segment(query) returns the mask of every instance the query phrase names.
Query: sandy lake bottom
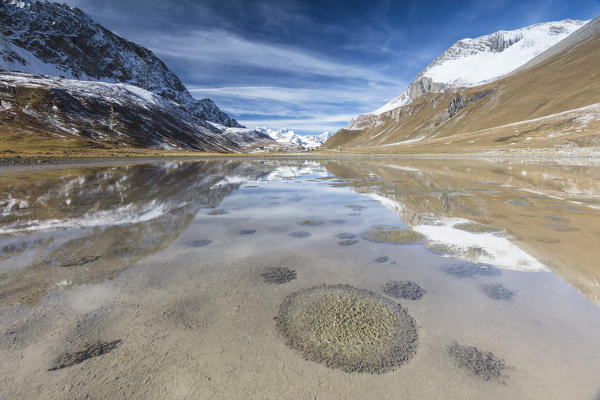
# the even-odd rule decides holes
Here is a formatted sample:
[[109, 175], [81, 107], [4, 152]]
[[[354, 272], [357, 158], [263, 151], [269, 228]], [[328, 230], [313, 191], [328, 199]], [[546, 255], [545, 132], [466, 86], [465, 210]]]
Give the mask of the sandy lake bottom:
[[600, 166], [467, 160], [347, 159], [315, 160], [222, 160], [83, 167], [0, 174], [0, 399], [454, 399], [599, 399], [600, 391]]

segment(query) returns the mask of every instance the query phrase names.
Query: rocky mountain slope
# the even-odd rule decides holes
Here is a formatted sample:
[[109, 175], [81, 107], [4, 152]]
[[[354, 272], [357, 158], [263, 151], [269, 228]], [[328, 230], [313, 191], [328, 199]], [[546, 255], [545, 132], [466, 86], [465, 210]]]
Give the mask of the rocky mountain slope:
[[245, 146], [272, 142], [270, 137], [260, 132], [241, 128], [229, 128], [197, 118], [172, 101], [161, 96], [132, 85], [75, 80], [55, 77], [14, 72], [0, 72], [0, 129], [8, 149], [11, 149], [11, 138], [18, 140], [12, 147], [17, 148], [19, 137], [35, 135], [39, 141], [62, 137], [65, 141], [87, 139], [89, 146], [101, 148], [130, 146], [160, 149], [191, 149], [221, 152], [242, 151]]
[[348, 129], [359, 129], [371, 123], [378, 115], [396, 108], [408, 105], [423, 94], [441, 92], [453, 87], [467, 87], [476, 86], [493, 81], [514, 70], [582, 27], [587, 21], [566, 20], [554, 22], [542, 23], [511, 31], [500, 31], [473, 39], [469, 38], [460, 40], [443, 53], [418, 74], [408, 87], [406, 91], [383, 106], [373, 112], [356, 117], [349, 124]]
[[238, 123], [223, 112], [209, 99], [195, 100], [176, 75], [169, 70], [164, 63], [149, 50], [125, 39], [103, 27], [79, 9], [62, 4], [33, 0], [0, 0], [0, 54], [2, 69], [38, 74], [62, 76], [73, 79], [100, 81], [112, 83], [125, 83], [145, 89], [177, 103], [198, 118], [207, 120], [231, 127], [242, 127]]
[[[434, 82], [428, 74], [439, 65], [444, 66], [451, 60], [448, 56], [456, 51], [446, 52], [419, 75], [411, 87], [420, 87], [418, 82], [435, 83], [412, 92], [407, 90], [409, 100], [405, 104], [386, 111], [361, 116], [352, 121], [348, 128], [338, 132], [325, 144], [325, 148], [352, 148], [367, 152], [476, 152], [503, 149], [562, 147], [566, 148], [599, 146], [598, 129], [600, 125], [595, 104], [600, 103], [600, 70], [596, 67], [600, 61], [600, 19], [596, 18], [582, 27], [581, 35], [578, 31], [532, 58], [521, 51], [522, 59], [510, 65], [526, 65], [513, 71], [502, 69], [502, 76], [491, 78], [490, 82], [480, 84], [481, 74], [460, 75], [448, 76], [443, 83]], [[492, 51], [484, 57], [489, 60], [481, 65], [478, 55], [474, 64], [497, 72], [498, 54]], [[536, 32], [543, 27], [549, 34], [563, 37], [568, 28], [558, 29], [557, 23], [534, 25]], [[505, 52], [523, 41], [525, 37], [507, 47], [511, 40], [493, 40], [495, 35], [485, 36], [487, 44], [498, 42]], [[578, 22], [562, 21], [573, 28]], [[544, 46], [534, 46], [540, 50]], [[439, 64], [437, 60], [446, 60]]]

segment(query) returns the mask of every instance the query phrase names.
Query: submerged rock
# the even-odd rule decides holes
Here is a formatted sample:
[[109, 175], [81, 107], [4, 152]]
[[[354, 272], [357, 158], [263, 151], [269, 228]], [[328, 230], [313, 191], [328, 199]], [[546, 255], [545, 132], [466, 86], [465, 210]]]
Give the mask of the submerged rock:
[[347, 372], [357, 372], [377, 374], [389, 372], [406, 363], [416, 354], [417, 344], [417, 329], [413, 319], [402, 306], [370, 291], [340, 284], [318, 286], [296, 292], [288, 296], [281, 305], [277, 319], [277, 326], [289, 346], [302, 353], [305, 358]]
[[339, 243], [339, 245], [344, 246], [348, 246], [356, 244], [360, 241], [359, 240], [353, 239], [349, 239], [345, 240], [341, 240]]
[[377, 258], [373, 261], [380, 263], [383, 263], [388, 261], [390, 259], [386, 256], [382, 256]]

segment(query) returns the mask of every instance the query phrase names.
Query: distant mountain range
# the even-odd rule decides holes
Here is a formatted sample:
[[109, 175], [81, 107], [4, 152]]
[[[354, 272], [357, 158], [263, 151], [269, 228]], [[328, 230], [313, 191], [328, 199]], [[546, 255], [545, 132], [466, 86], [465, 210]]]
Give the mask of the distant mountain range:
[[319, 147], [329, 139], [332, 136], [328, 131], [318, 135], [302, 135], [296, 134], [294, 130], [262, 128], [257, 128], [255, 129], [267, 135], [277, 142], [284, 150], [302, 149], [313, 150]]
[[600, 148], [600, 70], [597, 66], [600, 59], [600, 16], [591, 21], [568, 20], [538, 24], [512, 31], [501, 31], [473, 39], [464, 39], [457, 42], [420, 72], [405, 92], [377, 110], [355, 117], [346, 128], [339, 131], [325, 143], [324, 148], [341, 150], [350, 149], [355, 152], [378, 153], [414, 152], [419, 153], [476, 152], [501, 150], [555, 148], [566, 150], [577, 148]]

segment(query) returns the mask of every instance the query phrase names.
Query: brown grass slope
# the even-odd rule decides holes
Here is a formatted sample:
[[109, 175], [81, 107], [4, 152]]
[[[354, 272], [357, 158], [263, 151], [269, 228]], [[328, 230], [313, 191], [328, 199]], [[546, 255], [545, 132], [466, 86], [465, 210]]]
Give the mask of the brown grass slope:
[[[519, 147], [550, 147], [568, 144], [581, 146], [592, 145], [598, 146], [599, 124], [586, 128], [578, 129], [577, 116], [557, 118], [551, 117], [533, 124], [525, 124], [526, 130], [503, 126], [579, 108], [600, 102], [600, 30], [595, 30], [592, 34], [588, 33], [583, 39], [560, 52], [528, 68], [489, 84], [472, 88], [458, 88], [442, 93], [426, 94], [410, 104], [372, 118], [368, 128], [359, 130], [342, 129], [323, 145], [327, 149], [349, 149], [360, 152], [447, 152], [455, 150], [464, 150], [465, 145], [474, 144], [470, 150], [501, 148], [514, 143]], [[525, 133], [534, 135], [532, 143], [519, 140]], [[423, 140], [394, 145], [399, 142], [420, 138]], [[557, 139], [547, 137], [557, 132], [561, 133]], [[561, 135], [571, 130], [573, 135]]]

